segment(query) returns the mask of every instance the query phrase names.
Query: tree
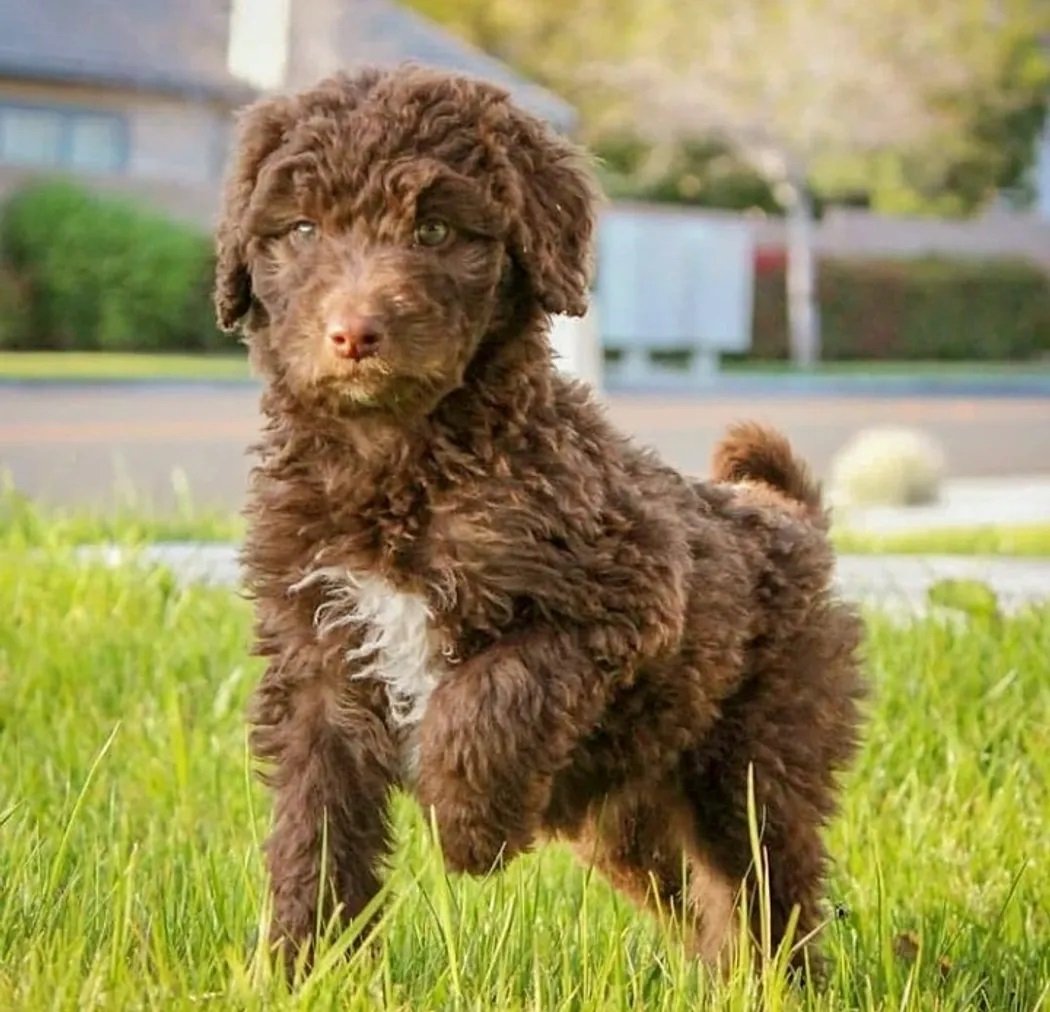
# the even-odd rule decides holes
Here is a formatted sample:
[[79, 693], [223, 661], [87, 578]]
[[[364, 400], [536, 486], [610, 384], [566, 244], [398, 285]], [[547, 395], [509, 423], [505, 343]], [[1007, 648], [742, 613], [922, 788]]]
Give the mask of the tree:
[[960, 128], [933, 132], [903, 149], [822, 159], [815, 167], [811, 183], [830, 202], [836, 203], [848, 195], [881, 213], [963, 216], [981, 212], [990, 202], [1005, 201], [1016, 207], [1025, 207], [1033, 198], [1029, 175], [1046, 119], [1050, 88], [1050, 44], [1022, 22], [1017, 21], [998, 30], [999, 67], [992, 87], [971, 88], [945, 99], [956, 106], [955, 124]]
[[898, 186], [872, 189], [872, 204], [880, 210], [969, 214], [1006, 193], [1013, 202], [1023, 204], [1033, 196], [1027, 187], [1028, 170], [1034, 162], [1035, 148], [1044, 126], [1050, 92], [1050, 49], [1045, 41], [1026, 33], [1004, 42], [1003, 57], [995, 87], [957, 96], [968, 126], [958, 134], [900, 155]]
[[628, 27], [636, 0], [517, 0], [408, 0], [408, 4], [424, 15], [443, 24], [459, 36], [555, 90], [578, 105], [592, 124], [600, 117], [604, 96], [590, 88], [576, 71], [582, 60], [615, 60], [626, 55]]
[[[958, 210], [977, 205], [996, 186], [1020, 173], [1045, 106], [1045, 35], [1050, 29], [1050, 5], [1043, 0], [720, 0], [575, 0], [415, 0], [417, 7], [558, 90], [582, 109], [586, 139], [598, 144], [633, 134], [650, 147], [642, 175], [651, 185], [675, 163], [685, 145], [715, 141], [724, 145], [759, 171], [787, 213], [789, 314], [793, 359], [802, 366], [814, 364], [820, 353], [812, 234], [814, 180], [831, 165], [853, 165], [868, 192], [876, 169], [896, 173], [896, 192], [911, 190], [941, 199], [946, 189], [961, 195]], [[1021, 129], [1021, 146], [1004, 143]]]
[[809, 366], [819, 360], [819, 331], [815, 300], [815, 264], [812, 239], [813, 203], [809, 179], [821, 159], [905, 147], [928, 137], [957, 133], [970, 111], [953, 97], [990, 88], [1000, 67], [995, 25], [1004, 3], [985, 0], [864, 0], [706, 0], [702, 7], [675, 0], [651, 0], [632, 32], [631, 57], [620, 64], [597, 63], [588, 68], [594, 79], [622, 94], [639, 129], [656, 148], [697, 136], [718, 136], [747, 158], [771, 183], [788, 217], [788, 296], [792, 357], [798, 365]]

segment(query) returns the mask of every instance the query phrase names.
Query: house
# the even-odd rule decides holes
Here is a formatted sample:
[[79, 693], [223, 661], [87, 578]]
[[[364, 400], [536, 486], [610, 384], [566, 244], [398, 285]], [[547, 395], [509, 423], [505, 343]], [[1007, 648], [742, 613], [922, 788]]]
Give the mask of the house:
[[222, 172], [231, 109], [252, 97], [254, 91], [226, 69], [226, 10], [213, 0], [132, 0], [35, 0], [0, 4], [0, 189], [8, 189], [35, 172], [54, 170], [115, 182], [128, 180], [146, 187], [171, 184], [188, 189], [211, 186]]
[[[72, 174], [98, 187], [133, 192], [182, 217], [206, 223], [212, 218], [228, 149], [232, 111], [265, 90], [303, 87], [338, 69], [414, 61], [488, 78], [506, 86], [520, 103], [567, 131], [576, 122], [573, 107], [419, 16], [385, 0], [8, 0], [0, 4], [0, 196], [40, 172]], [[269, 75], [250, 74], [252, 60], [270, 70]]]
[[[511, 92], [519, 105], [565, 132], [572, 132], [577, 120], [575, 109], [564, 100], [513, 71], [507, 65], [454, 36], [412, 11], [389, 0], [278, 0], [291, 6], [285, 85], [299, 89], [334, 71], [370, 65], [387, 67], [406, 62], [415, 62], [457, 71], [501, 85]], [[243, 0], [250, 5], [259, 0]]]
[[[1050, 223], [1050, 106], [1048, 106], [1041, 133], [1036, 142], [1035, 157], [1028, 176], [1034, 196], [1033, 209], [1037, 217], [1044, 222]], [[1041, 40], [1041, 47], [1045, 58], [1050, 61], [1050, 33], [1045, 33]]]
[[1036, 144], [1036, 155], [1030, 176], [1034, 193], [1034, 211], [1042, 220], [1050, 222], [1050, 116]]

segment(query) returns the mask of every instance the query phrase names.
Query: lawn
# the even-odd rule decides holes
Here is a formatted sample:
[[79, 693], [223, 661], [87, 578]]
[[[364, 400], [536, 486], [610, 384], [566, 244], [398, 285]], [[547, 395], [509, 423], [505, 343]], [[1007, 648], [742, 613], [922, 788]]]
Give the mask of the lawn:
[[[203, 354], [90, 352], [22, 352], [0, 351], [0, 380], [249, 380], [250, 374], [246, 356], [232, 350], [229, 355]], [[821, 363], [812, 373], [818, 377], [910, 379], [921, 377], [931, 380], [1001, 381], [1008, 378], [1050, 377], [1050, 361], [1014, 362], [964, 362], [847, 361]], [[797, 370], [788, 362], [736, 360], [724, 361], [722, 367], [728, 375], [785, 376], [797, 375]], [[231, 338], [231, 350], [236, 347]]]
[[103, 514], [89, 508], [41, 506], [15, 490], [9, 476], [0, 471], [0, 548], [17, 549], [40, 547], [113, 543], [135, 545], [158, 541], [239, 541], [244, 535], [244, 519], [236, 513], [198, 508], [187, 490], [180, 490], [175, 510], [166, 512], [150, 512], [142, 508], [137, 495], [130, 495], [128, 505]]
[[981, 555], [1023, 557], [1050, 557], [1050, 523], [1018, 525], [992, 525], [879, 533], [853, 531], [847, 528], [833, 530], [835, 546], [839, 552], [858, 554], [910, 554]]
[[1035, 1010], [1046, 999], [1050, 969], [1050, 878], [1047, 869], [1050, 702], [1046, 690], [1050, 608], [1002, 620], [988, 614], [903, 624], [872, 615], [866, 656], [875, 690], [867, 746], [847, 785], [844, 808], [829, 833], [835, 863], [830, 894], [844, 915], [826, 929], [831, 975], [824, 991], [796, 990], [772, 969], [766, 975], [762, 1002], [750, 976], [717, 988], [686, 959], [672, 934], [632, 910], [554, 847], [519, 861], [502, 877], [480, 882], [448, 879], [413, 807], [400, 800], [396, 820], [402, 844], [392, 865], [390, 900], [376, 940], [345, 963], [337, 942], [294, 996], [270, 972], [254, 938], [265, 916], [264, 879], [257, 845], [267, 826], [267, 799], [248, 774], [241, 713], [259, 666], [245, 656], [250, 620], [248, 605], [229, 590], [179, 587], [166, 571], [78, 566], [69, 559], [69, 530], [29, 542], [0, 525], [0, 885], [0, 1009], [548, 1009], [552, 1010], [785, 1009]]
[[[868, 376], [914, 378], [997, 378], [1023, 376], [1050, 376], [1050, 358], [1029, 361], [865, 360], [831, 361], [819, 363], [814, 371], [817, 375], [840, 376]], [[752, 374], [789, 375], [798, 370], [788, 361], [728, 359], [722, 363], [725, 370], [732, 373]]]
[[[250, 376], [247, 358], [245, 354], [212, 355], [94, 352], [0, 352], [0, 379], [37, 380], [247, 380]], [[231, 338], [231, 348], [236, 345]]]
[[[218, 542], [241, 541], [245, 528], [243, 517], [235, 513], [201, 508], [195, 504], [188, 490], [181, 490], [175, 510], [164, 513], [144, 510], [139, 497], [132, 495], [127, 504], [108, 513], [82, 508], [41, 507], [14, 490], [10, 477], [0, 472], [0, 527], [2, 542], [11, 547], [106, 543], [139, 544], [155, 541], [189, 541]], [[1050, 522], [1020, 525], [990, 525], [882, 533], [836, 528], [831, 532], [837, 551], [851, 554], [917, 554], [988, 555], [1035, 558], [1050, 557]]]

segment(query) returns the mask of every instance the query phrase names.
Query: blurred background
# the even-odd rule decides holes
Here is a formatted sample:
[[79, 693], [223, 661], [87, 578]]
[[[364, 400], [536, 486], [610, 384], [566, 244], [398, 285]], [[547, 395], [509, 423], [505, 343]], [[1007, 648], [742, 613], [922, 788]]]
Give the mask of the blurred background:
[[844, 528], [880, 536], [911, 529], [1020, 529], [1050, 547], [1050, 6], [1035, 0], [431, 0], [0, 0], [0, 466], [15, 491], [58, 508], [238, 509], [249, 464], [244, 452], [257, 427], [257, 389], [238, 346], [215, 330], [210, 307], [211, 229], [236, 107], [267, 91], [301, 88], [338, 69], [413, 60], [496, 80], [523, 105], [593, 151], [608, 200], [602, 211], [593, 310], [584, 321], [556, 320], [554, 338], [564, 368], [596, 384], [614, 420], [684, 469], [704, 474], [712, 444], [728, 422], [746, 415], [782, 426], [830, 485]]

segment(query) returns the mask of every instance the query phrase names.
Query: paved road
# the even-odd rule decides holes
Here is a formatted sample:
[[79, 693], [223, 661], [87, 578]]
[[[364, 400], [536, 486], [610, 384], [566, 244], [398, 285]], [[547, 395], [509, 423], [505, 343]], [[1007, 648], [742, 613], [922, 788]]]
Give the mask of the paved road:
[[[248, 466], [244, 450], [257, 432], [257, 389], [252, 385], [110, 385], [0, 385], [0, 470], [9, 470], [17, 487], [48, 502], [97, 504], [111, 502], [122, 488], [133, 487], [144, 500], [163, 508], [174, 502], [172, 472], [182, 470], [198, 504], [231, 508], [240, 503]], [[956, 394], [886, 396], [867, 393], [853, 396], [837, 392], [786, 395], [715, 392], [695, 397], [610, 395], [608, 401], [611, 419], [681, 468], [703, 474], [714, 442], [728, 422], [743, 417], [761, 418], [782, 428], [821, 474], [835, 451], [857, 430], [875, 424], [900, 423], [923, 428], [943, 444], [952, 476], [1050, 474], [1050, 398], [1036, 393], [997, 397]]]

